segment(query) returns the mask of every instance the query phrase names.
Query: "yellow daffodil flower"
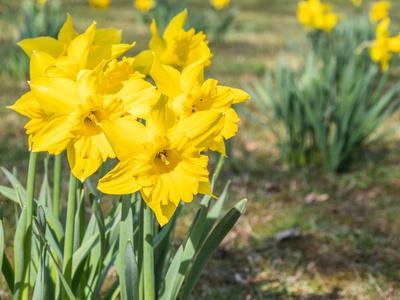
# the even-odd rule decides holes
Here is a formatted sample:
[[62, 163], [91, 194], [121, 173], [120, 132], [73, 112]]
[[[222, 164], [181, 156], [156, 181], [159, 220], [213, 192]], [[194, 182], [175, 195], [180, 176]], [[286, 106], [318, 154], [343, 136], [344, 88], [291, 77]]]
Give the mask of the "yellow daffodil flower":
[[362, 0], [351, 0], [354, 5], [356, 6], [360, 6], [362, 4]]
[[[145, 76], [133, 70], [134, 58], [124, 59], [120, 62], [113, 60], [103, 72], [105, 61], [93, 70], [84, 70], [79, 73], [78, 81], [65, 77], [36, 76], [32, 78], [30, 85], [32, 91], [17, 101], [16, 105], [11, 108], [23, 113], [24, 102], [31, 101], [24, 107], [30, 109], [37, 106], [41, 108], [41, 114], [24, 114], [32, 119], [28, 127], [33, 129], [32, 148], [33, 152], [47, 151], [52, 154], [58, 154], [67, 149], [68, 158], [73, 174], [82, 181], [95, 172], [100, 165], [109, 157], [113, 158], [115, 155], [101, 129], [101, 122], [110, 119], [141, 117], [145, 118], [160, 95], [151, 84], [143, 80]], [[65, 73], [54, 68], [51, 74]], [[34, 99], [25, 99], [33, 95]], [[40, 127], [35, 125], [39, 123]]]
[[204, 64], [208, 60], [209, 54], [209, 48], [202, 42], [200, 48], [201, 55], [199, 60], [189, 65], [183, 69], [182, 73], [171, 67], [166, 65], [162, 65], [156, 56], [150, 73], [160, 91], [169, 98], [169, 106], [174, 112], [176, 117], [180, 119], [188, 118], [201, 111], [212, 111], [219, 112], [224, 114], [224, 129], [208, 144], [204, 150], [209, 149], [220, 152], [225, 156], [225, 146], [224, 141], [234, 136], [237, 131], [239, 119], [235, 111], [231, 108], [232, 104], [241, 102], [249, 99], [249, 95], [241, 90], [218, 85], [218, 80], [210, 79], [204, 82], [203, 75]]
[[[78, 35], [73, 28], [70, 15], [68, 14], [67, 20], [61, 29], [57, 40], [50, 37], [42, 37], [23, 40], [19, 44], [31, 59], [30, 64], [30, 70], [31, 80], [36, 79], [46, 73], [47, 76], [60, 77], [66, 77], [75, 80], [79, 71], [83, 69], [90, 69], [97, 66], [103, 59], [111, 59], [119, 56], [134, 45], [119, 44], [121, 37], [121, 31], [114, 29], [104, 29], [96, 30], [95, 24], [89, 27], [85, 33]], [[43, 126], [43, 122], [47, 121], [49, 117], [39, 104], [32, 92], [28, 92], [19, 99], [11, 108], [31, 119], [25, 126], [28, 135], [34, 134]], [[53, 74], [55, 71], [63, 70], [62, 74]], [[57, 66], [62, 66], [62, 68], [57, 68]]]
[[54, 58], [65, 57], [73, 57], [77, 64], [75, 73], [82, 69], [94, 69], [103, 59], [106, 60], [117, 58], [135, 45], [133, 44], [120, 44], [121, 38], [121, 31], [116, 29], [109, 28], [96, 30], [96, 23], [92, 24], [84, 33], [80, 35], [73, 29], [72, 20], [68, 13], [67, 20], [59, 32], [57, 40], [51, 37], [40, 37], [22, 40], [18, 44], [30, 58], [34, 51], [46, 52]]
[[135, 8], [141, 11], [142, 13], [147, 14], [149, 11], [150, 10], [156, 6], [156, 4], [155, 0], [135, 0], [134, 3]]
[[[201, 32], [196, 33], [192, 27], [189, 31], [185, 31], [183, 28], [187, 15], [186, 9], [185, 10], [173, 18], [164, 31], [162, 40], [158, 33], [155, 20], [154, 19], [151, 25], [151, 31], [153, 36], [149, 44], [150, 50], [143, 51], [139, 55], [135, 57], [137, 61], [135, 68], [142, 73], [149, 74], [153, 61], [153, 52], [163, 64], [168, 65], [173, 67], [180, 71], [186, 66], [197, 60], [199, 56], [199, 46], [201, 42], [208, 44], [206, 40], [206, 35]], [[210, 56], [207, 62], [208, 66], [211, 63], [209, 59], [213, 56], [210, 52]]]
[[168, 106], [166, 97], [161, 97], [157, 104], [152, 110], [146, 122], [146, 126], [132, 119], [120, 119], [116, 121], [103, 121], [103, 129], [120, 162], [115, 168], [99, 181], [98, 189], [104, 193], [117, 194], [128, 194], [140, 190], [144, 200], [156, 215], [158, 221], [162, 226], [170, 220], [181, 200], [185, 202], [191, 202], [197, 193], [212, 195], [207, 169], [208, 157], [201, 154], [201, 150], [223, 129], [222, 113], [211, 111], [203, 111], [186, 119], [177, 121], [173, 113]]
[[331, 6], [328, 4], [324, 4], [317, 0], [310, 0], [306, 1], [299, 1], [299, 7], [297, 12], [298, 20], [309, 29], [317, 29], [327, 31], [329, 31], [335, 27], [337, 23], [338, 19], [338, 15], [331, 12]]
[[229, 4], [230, 0], [210, 0], [210, 4], [215, 8], [219, 10], [223, 8]]
[[379, 2], [375, 2], [372, 6], [369, 15], [371, 21], [374, 22], [385, 19], [387, 16], [388, 18], [388, 10], [389, 10], [391, 6], [391, 2], [389, 1], [377, 1]]
[[390, 22], [390, 18], [384, 18], [378, 25], [376, 31], [377, 39], [372, 42], [372, 46], [369, 49], [370, 55], [373, 61], [381, 63], [381, 67], [384, 72], [388, 69], [390, 59], [392, 58], [392, 53], [400, 53], [400, 35], [396, 37], [390, 37], [390, 33], [388, 29]]
[[110, 1], [111, 0], [89, 0], [89, 4], [93, 7], [95, 8], [106, 9], [109, 7]]

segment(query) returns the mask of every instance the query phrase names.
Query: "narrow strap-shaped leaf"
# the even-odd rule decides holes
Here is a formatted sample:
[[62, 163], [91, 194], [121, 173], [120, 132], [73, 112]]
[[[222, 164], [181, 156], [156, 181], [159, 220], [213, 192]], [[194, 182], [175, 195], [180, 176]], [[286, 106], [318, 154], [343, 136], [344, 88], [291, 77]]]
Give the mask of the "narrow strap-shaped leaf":
[[130, 197], [121, 197], [122, 205], [121, 203], [122, 208], [120, 213], [121, 215], [120, 227], [119, 250], [118, 264], [119, 264], [118, 270], [119, 272], [121, 292], [121, 299], [124, 300], [129, 299], [127, 293], [128, 287], [131, 283], [126, 277], [126, 257], [127, 241], [133, 239], [133, 223]]
[[127, 285], [126, 284], [127, 292], [127, 300], [139, 300], [139, 277], [138, 268], [133, 248], [132, 243], [129, 239], [126, 244], [125, 257], [125, 274]]
[[3, 256], [3, 260], [2, 267], [1, 271], [5, 278], [8, 286], [11, 292], [13, 293], [14, 289], [14, 275], [15, 277], [14, 271], [12, 268], [11, 264], [8, 259], [4, 251]]
[[93, 212], [96, 218], [96, 222], [98, 227], [100, 240], [100, 251], [101, 249], [100, 257], [99, 270], [101, 270], [102, 266], [102, 262], [105, 256], [106, 251], [105, 246], [106, 246], [105, 235], [105, 226], [103, 213], [102, 213], [100, 205], [98, 201], [93, 194], [90, 194], [89, 197], [92, 204], [92, 206]]
[[183, 252], [183, 246], [181, 245], [176, 253], [172, 262], [167, 271], [164, 279], [164, 283], [161, 291], [160, 294], [159, 300], [168, 300], [173, 299], [172, 296], [174, 289], [174, 284], [178, 274], [182, 260]]
[[[74, 221], [76, 202], [76, 191], [77, 179], [71, 172], [70, 175], [69, 191], [68, 198], [67, 209], [66, 226], [64, 246], [63, 259], [63, 272], [67, 285], [70, 285], [72, 282], [72, 277], [74, 245]], [[67, 295], [65, 290], [62, 290], [62, 299], [67, 299]]]
[[205, 196], [202, 202], [199, 210], [191, 226], [183, 244], [184, 246], [184, 250], [182, 256], [179, 272], [176, 277], [173, 289], [173, 295], [172, 299], [176, 299], [183, 282], [185, 278], [186, 273], [200, 245], [200, 239], [202, 235], [203, 230], [209, 207], [210, 196]]
[[55, 216], [59, 219], [61, 214], [61, 181], [62, 161], [62, 154], [59, 154], [54, 157], [54, 172], [53, 183], [54, 181], [53, 188], [53, 211]]
[[75, 300], [76, 299], [63, 274], [61, 270], [48, 245], [46, 245], [45, 248], [49, 254], [56, 267], [59, 277], [63, 286], [65, 292], [69, 298], [67, 299], [71, 300]]
[[[0, 223], [0, 270], [2, 270], [3, 266], [4, 248], [5, 248], [4, 231], [3, 225], [3, 221], [1, 218]], [[2, 204], [1, 205], [2, 207]]]
[[26, 191], [23, 187], [23, 186], [15, 176], [6, 169], [2, 167], [1, 168], [1, 169], [6, 176], [7, 178], [10, 182], [14, 189], [18, 189], [16, 188], [19, 187], [22, 193], [24, 203], [25, 201], [26, 195]]
[[20, 215], [19, 221], [17, 227], [14, 239], [14, 264], [15, 268], [14, 279], [14, 289], [13, 293], [14, 299], [21, 299], [22, 286], [24, 277], [24, 250], [26, 231], [26, 210], [25, 206], [24, 206]]
[[220, 197], [219, 198], [212, 207], [210, 211], [207, 216], [204, 226], [203, 232], [200, 241], [204, 241], [207, 236], [208, 235], [219, 216], [226, 198], [230, 183], [230, 181], [228, 181], [225, 186], [223, 191]]
[[192, 291], [208, 261], [218, 246], [229, 232], [237, 221], [243, 212], [247, 202], [247, 199], [243, 199], [230, 210], [221, 220], [217, 225], [205, 242], [203, 246], [200, 250], [193, 264], [190, 272], [186, 279], [184, 286], [183, 284], [182, 292], [180, 298], [182, 300], [186, 300]]
[[99, 242], [99, 235], [94, 235], [80, 247], [74, 252], [72, 260], [73, 262], [73, 268], [72, 272], [73, 276], [77, 276], [76, 272], [78, 267], [87, 256], [90, 252]]
[[17, 197], [16, 192], [14, 189], [8, 187], [2, 186], [0, 186], [0, 194], [1, 194], [8, 199], [18, 204], [20, 204], [20, 203]]
[[143, 230], [143, 254], [144, 288], [144, 296], [146, 300], [155, 300], [155, 289], [154, 266], [154, 250], [153, 246], [154, 226], [154, 222], [153, 213], [149, 206], [146, 205], [143, 200], [142, 206], [144, 219]]
[[44, 174], [39, 194], [38, 201], [43, 205], [49, 207], [51, 210], [53, 205], [51, 197], [50, 188], [48, 178], [48, 160], [49, 156], [47, 155], [44, 159]]
[[115, 254], [111, 259], [107, 266], [103, 269], [98, 281], [97, 280], [96, 286], [94, 290], [92, 295], [89, 297], [92, 299], [98, 299], [101, 288], [106, 278], [109, 271], [117, 258], [117, 254]]

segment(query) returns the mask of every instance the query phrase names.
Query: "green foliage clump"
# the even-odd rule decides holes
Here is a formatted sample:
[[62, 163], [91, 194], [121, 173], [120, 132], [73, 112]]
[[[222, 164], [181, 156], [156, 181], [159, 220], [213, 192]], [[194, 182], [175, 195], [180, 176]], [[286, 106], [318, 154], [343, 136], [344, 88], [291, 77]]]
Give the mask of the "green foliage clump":
[[[371, 61], [364, 43], [373, 36], [373, 29], [365, 18], [344, 22], [328, 34], [320, 33], [309, 37], [312, 46], [307, 55], [304, 66], [297, 72], [282, 59], [273, 73], [267, 73], [264, 82], [255, 81], [252, 87], [246, 86], [258, 106], [268, 119], [266, 125], [276, 136], [281, 152], [283, 162], [293, 166], [300, 166], [308, 163], [322, 160], [325, 169], [329, 172], [345, 170], [356, 156], [359, 148], [372, 141], [371, 138], [384, 122], [395, 112], [399, 105], [400, 83], [389, 82], [395, 59], [387, 72], [382, 73], [377, 65]], [[385, 136], [388, 130], [374, 138], [374, 142]]]

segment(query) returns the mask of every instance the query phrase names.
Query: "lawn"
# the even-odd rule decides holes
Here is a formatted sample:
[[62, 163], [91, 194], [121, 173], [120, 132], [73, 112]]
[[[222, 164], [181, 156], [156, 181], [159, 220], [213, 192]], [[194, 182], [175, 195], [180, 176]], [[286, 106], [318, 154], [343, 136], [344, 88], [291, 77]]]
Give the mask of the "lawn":
[[[396, 130], [382, 142], [362, 149], [357, 161], [347, 173], [325, 175], [319, 165], [290, 170], [279, 161], [279, 152], [272, 134], [243, 116], [239, 126], [239, 131], [232, 143], [232, 150], [216, 188], [218, 195], [227, 180], [232, 180], [226, 209], [246, 196], [248, 203], [244, 214], [213, 256], [195, 289], [192, 299], [400, 299], [400, 224], [397, 219], [400, 214], [400, 174], [399, 145], [400, 131]], [[303, 62], [301, 50], [305, 32], [296, 19], [297, 0], [231, 0], [241, 9], [235, 21], [233, 34], [228, 36], [226, 43], [209, 46], [214, 54], [212, 66], [206, 70], [207, 76], [218, 79], [220, 84], [242, 88], [244, 83], [251, 84], [255, 78], [262, 78], [266, 70], [273, 70], [281, 55], [297, 66]], [[23, 127], [27, 119], [5, 108], [29, 89], [26, 81], [18, 81], [0, 75], [0, 116], [2, 120], [0, 131], [0, 164], [10, 170], [15, 164], [22, 177], [28, 166], [27, 139]], [[146, 48], [151, 35], [148, 26], [135, 23], [133, 9], [128, 1], [114, 0], [107, 11], [91, 10], [86, 1], [64, 0], [65, 11], [71, 14], [77, 31], [83, 31], [95, 19], [99, 27], [113, 27], [123, 29], [122, 41], [135, 40], [136, 45], [130, 53], [137, 53]], [[0, 196], [5, 205], [5, 220], [7, 251], [12, 255], [11, 249], [14, 226], [13, 206]], [[185, 205], [177, 234], [183, 234], [194, 215], [195, 206]], [[361, 12], [346, 1], [338, 1], [338, 10], [348, 17]], [[0, 29], [9, 28], [7, 12], [11, 4], [1, 4]], [[400, 3], [393, 2], [392, 14], [396, 28], [400, 28]], [[249, 100], [243, 109], [258, 116], [256, 106]], [[10, 36], [0, 36], [0, 50], [5, 51]], [[400, 114], [396, 114], [385, 127], [398, 126]], [[288, 229], [294, 232], [283, 239], [276, 238]], [[4, 175], [0, 174], [0, 185], [9, 185]], [[1, 296], [5, 298], [9, 295], [2, 284]], [[368, 8], [371, 1], [363, 4], [362, 9]]]

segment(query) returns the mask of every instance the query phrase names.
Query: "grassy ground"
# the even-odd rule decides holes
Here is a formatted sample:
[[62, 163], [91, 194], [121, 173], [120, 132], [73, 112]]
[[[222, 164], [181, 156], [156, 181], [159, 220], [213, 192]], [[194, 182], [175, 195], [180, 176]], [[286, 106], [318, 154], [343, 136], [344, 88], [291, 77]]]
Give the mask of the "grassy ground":
[[[243, 118], [239, 132], [233, 143], [233, 156], [236, 160], [236, 164], [231, 163], [224, 169], [218, 190], [228, 178], [232, 180], [227, 208], [243, 197], [250, 199], [244, 215], [213, 256], [195, 291], [193, 299], [399, 299], [400, 261], [400, 226], [398, 220], [400, 213], [400, 163], [397, 155], [399, 147], [397, 132], [382, 144], [367, 148], [359, 156], [359, 160], [348, 173], [331, 176], [324, 175], [319, 168], [286, 171], [279, 162], [279, 155], [269, 133]], [[241, 87], [243, 82], [250, 83], [255, 78], [262, 76], [265, 70], [273, 69], [278, 57], [283, 53], [294, 63], [298, 62], [301, 55], [295, 52], [303, 40], [303, 31], [295, 17], [297, 0], [232, 0], [241, 10], [236, 20], [234, 35], [230, 36], [228, 44], [210, 45], [215, 57], [207, 75], [220, 80], [221, 84]], [[26, 82], [7, 79], [1, 76], [0, 115], [2, 120], [0, 146], [1, 164], [9, 169], [16, 164], [21, 174], [27, 167], [27, 141], [23, 127], [25, 119], [5, 109], [27, 90]], [[99, 27], [114, 27], [123, 29], [123, 41], [137, 41], [133, 54], [146, 48], [150, 36], [149, 27], [135, 24], [133, 11], [122, 1], [114, 0], [109, 10], [100, 12], [89, 9], [84, 1], [71, 0], [64, 5], [71, 14], [78, 31], [84, 30], [95, 19]], [[299, 234], [295, 237], [280, 241], [275, 239], [275, 234], [296, 228]], [[339, 1], [340, 11], [349, 16], [360, 12], [343, 0]], [[194, 206], [187, 205], [184, 210], [184, 217], [181, 221], [181, 227], [185, 228], [193, 215]], [[5, 215], [8, 240], [12, 240], [12, 206]], [[393, 3], [392, 16], [399, 16], [400, 3]], [[246, 109], [256, 112], [251, 101], [245, 105]], [[0, 184], [7, 185], [5, 178], [0, 174]], [[3, 39], [0, 50], [8, 46]], [[0, 21], [0, 28], [7, 26]], [[399, 124], [392, 120], [392, 125]], [[364, 9], [369, 5], [364, 3]]]

